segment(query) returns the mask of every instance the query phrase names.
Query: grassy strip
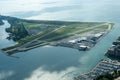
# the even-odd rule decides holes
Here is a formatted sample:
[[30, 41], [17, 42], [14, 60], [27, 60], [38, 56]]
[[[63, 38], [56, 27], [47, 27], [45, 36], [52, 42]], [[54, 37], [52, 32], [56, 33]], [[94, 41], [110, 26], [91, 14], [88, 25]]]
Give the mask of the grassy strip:
[[17, 50], [13, 50], [6, 53], [10, 55], [11, 55], [18, 52], [24, 52], [35, 48], [47, 45], [49, 43], [42, 43], [40, 44], [35, 45], [33, 46], [29, 46], [25, 48], [27, 49], [20, 51], [16, 49]]

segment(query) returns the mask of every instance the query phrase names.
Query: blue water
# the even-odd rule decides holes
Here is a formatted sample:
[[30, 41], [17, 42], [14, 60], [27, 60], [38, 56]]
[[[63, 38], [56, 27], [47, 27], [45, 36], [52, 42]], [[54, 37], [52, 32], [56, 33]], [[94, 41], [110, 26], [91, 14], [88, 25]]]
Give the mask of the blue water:
[[[100, 59], [105, 58], [104, 54], [107, 50], [112, 44], [112, 42], [116, 40], [119, 35], [120, 37], [120, 13], [119, 9], [120, 5], [120, 1], [106, 0], [97, 1], [95, 0], [67, 0], [65, 1], [61, 0], [60, 2], [57, 0], [52, 0], [54, 1], [49, 0], [47, 3], [43, 1], [43, 3], [39, 3], [39, 0], [34, 1], [30, 0], [30, 3], [34, 3], [31, 5], [26, 2], [22, 1], [18, 4], [13, 4], [15, 2], [7, 0], [5, 1], [0, 1], [2, 3], [6, 6], [0, 5], [2, 8], [7, 7], [7, 5], [5, 4], [10, 3], [8, 6], [8, 12], [5, 12], [5, 10], [2, 10], [2, 13], [22, 18], [32, 19], [47, 20], [62, 20], [83, 21], [91, 21], [89, 22], [98, 21], [105, 21], [114, 22], [115, 24], [115, 28], [107, 35], [94, 47], [89, 51], [84, 52], [69, 48], [59, 47], [53, 47], [49, 46], [41, 47], [25, 52], [15, 54], [11, 57], [7, 56], [4, 54], [0, 52], [0, 80], [69, 80], [75, 75], [76, 75], [90, 71], [97, 63]], [[7, 39], [1, 40], [2, 36], [1, 34], [0, 39], [0, 47], [3, 47], [15, 44], [14, 42], [6, 40]], [[5, 32], [3, 28], [1, 30], [0, 28], [0, 34], [2, 33], [1, 32]], [[1, 27], [5, 27], [6, 26], [9, 27], [9, 25], [1, 26], [0, 26]], [[20, 9], [21, 7], [25, 9], [22, 10]], [[35, 9], [34, 11], [32, 7], [36, 8]], [[39, 7], [41, 6], [41, 9], [37, 8]], [[12, 3], [15, 7], [13, 8]], [[26, 8], [30, 7], [28, 10]], [[24, 5], [26, 6], [21, 6]], [[12, 9], [11, 11], [9, 10]], [[3, 33], [6, 34], [8, 33]]]

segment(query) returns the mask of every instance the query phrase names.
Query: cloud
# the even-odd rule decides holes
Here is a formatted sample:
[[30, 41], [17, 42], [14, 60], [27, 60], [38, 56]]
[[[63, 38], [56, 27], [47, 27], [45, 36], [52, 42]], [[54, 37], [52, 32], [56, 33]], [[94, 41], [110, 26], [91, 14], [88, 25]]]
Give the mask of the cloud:
[[69, 72], [71, 72], [76, 69], [75, 67], [71, 67], [65, 70], [66, 71], [56, 72], [57, 71], [52, 72], [46, 71], [41, 68], [39, 68], [33, 71], [30, 77], [23, 79], [26, 80], [71, 80], [67, 78], [73, 78], [71, 77], [73, 76], [69, 77], [64, 76], [67, 74], [68, 76]]
[[14, 75], [15, 73], [13, 71], [9, 71], [5, 72], [3, 71], [1, 72], [0, 73], [0, 80], [5, 80]]

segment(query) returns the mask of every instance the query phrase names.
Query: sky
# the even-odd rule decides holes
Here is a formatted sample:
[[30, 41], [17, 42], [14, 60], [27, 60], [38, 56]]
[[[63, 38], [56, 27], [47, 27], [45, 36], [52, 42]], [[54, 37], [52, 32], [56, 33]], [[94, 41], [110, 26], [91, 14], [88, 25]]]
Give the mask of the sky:
[[60, 5], [68, 2], [69, 4], [69, 1], [67, 0], [66, 1], [62, 0], [1, 0], [0, 3], [1, 13], [6, 13], [17, 12], [24, 11], [22, 12], [26, 11], [24, 12], [29, 11], [35, 11], [40, 10], [46, 7], [51, 6], [51, 7], [56, 5], [54, 5], [54, 3], [58, 3], [57, 7], [58, 6], [60, 6]]
[[[29, 11], [33, 10], [34, 11], [39, 10], [45, 7], [52, 6], [61, 6], [68, 5], [71, 4], [69, 5], [74, 4], [80, 4], [81, 5], [85, 3], [88, 4], [100, 3], [97, 5], [105, 3], [110, 3], [114, 0], [96, 0], [98, 1], [94, 0], [0, 0], [0, 9], [1, 7], [0, 11], [3, 13], [13, 12], [22, 11]], [[57, 3], [57, 5], [55, 4], [53, 3]]]
[[[94, 16], [92, 15], [90, 14], [97, 14], [98, 16], [99, 12], [100, 11], [94, 12], [100, 8], [102, 8], [104, 9], [105, 7], [103, 8], [104, 5], [106, 5], [104, 6], [110, 5], [115, 3], [115, 5], [119, 5], [120, 4], [112, 0], [96, 0], [98, 1], [94, 0], [0, 0], [0, 14], [13, 16], [22, 18], [33, 19], [55, 19], [57, 15], [61, 15], [64, 14], [65, 16], [69, 16], [66, 18], [70, 18], [71, 14], [74, 15], [79, 15], [76, 13], [80, 13], [79, 14], [84, 11], [84, 15], [82, 14], [84, 16]], [[62, 16], [59, 16], [61, 17], [57, 19], [66, 19]], [[72, 12], [73, 8], [76, 11]], [[95, 5], [96, 7], [93, 6]]]

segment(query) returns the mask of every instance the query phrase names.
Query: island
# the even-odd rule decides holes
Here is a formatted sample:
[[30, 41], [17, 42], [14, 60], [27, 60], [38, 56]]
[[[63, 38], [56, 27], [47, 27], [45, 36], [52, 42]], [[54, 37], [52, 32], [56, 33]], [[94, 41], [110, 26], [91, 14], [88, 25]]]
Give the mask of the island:
[[55, 46], [59, 46], [71, 48], [77, 49], [81, 51], [85, 51], [90, 49], [95, 46], [98, 41], [108, 33], [109, 33], [112, 28], [113, 28], [114, 24], [115, 23], [107, 22], [87, 22], [63, 21], [57, 21], [39, 20], [31, 20], [21, 19], [13, 17], [0, 15], [0, 20], [1, 24], [0, 25], [3, 25], [2, 22], [3, 24], [2, 20], [4, 20], [8, 21], [11, 26], [5, 30], [9, 33], [9, 35], [8, 39], [11, 39], [17, 42], [18, 43], [13, 46], [10, 46], [2, 49], [0, 50], [8, 55], [11, 55], [15, 53], [20, 52], [26, 51], [34, 48], [43, 46], [48, 45]]

